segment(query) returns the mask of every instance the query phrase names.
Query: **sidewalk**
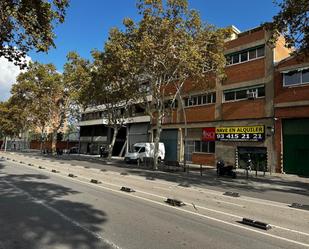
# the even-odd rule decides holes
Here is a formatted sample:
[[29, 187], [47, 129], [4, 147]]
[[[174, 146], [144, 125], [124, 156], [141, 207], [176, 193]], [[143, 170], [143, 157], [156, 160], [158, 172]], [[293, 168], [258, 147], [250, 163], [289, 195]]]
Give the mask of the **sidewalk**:
[[262, 172], [258, 172], [257, 178], [254, 171], [250, 172], [248, 180], [243, 169], [237, 169], [237, 178], [233, 179], [229, 177], [217, 177], [216, 169], [212, 167], [203, 167], [202, 176], [200, 174], [200, 168], [195, 165], [190, 165], [189, 173], [182, 170], [175, 172], [168, 172], [160, 170], [154, 171], [148, 168], [139, 167], [135, 164], [125, 164], [123, 158], [113, 157], [111, 162], [107, 162], [105, 158], [100, 158], [99, 156], [87, 155], [76, 155], [48, 156], [35, 153], [20, 153], [31, 155], [37, 157], [44, 157], [65, 162], [72, 161], [71, 165], [78, 165], [91, 167], [100, 169], [104, 169], [108, 171], [114, 171], [131, 175], [139, 176], [151, 181], [160, 180], [166, 181], [181, 187], [194, 187], [211, 189], [213, 190], [238, 192], [243, 195], [287, 203], [291, 203], [295, 202], [309, 205], [309, 178], [293, 175], [289, 175], [267, 172], [264, 177]]

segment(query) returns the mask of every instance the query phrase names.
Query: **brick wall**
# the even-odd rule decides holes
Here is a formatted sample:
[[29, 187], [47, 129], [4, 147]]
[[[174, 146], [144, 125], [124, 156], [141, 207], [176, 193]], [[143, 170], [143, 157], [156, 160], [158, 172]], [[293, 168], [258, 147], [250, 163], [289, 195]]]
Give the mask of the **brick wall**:
[[167, 124], [176, 123], [177, 121], [177, 110], [173, 109], [173, 110], [167, 112], [165, 116], [163, 118], [162, 122], [163, 124]]
[[226, 75], [227, 77], [225, 81], [223, 81], [223, 85], [226, 85], [240, 82], [253, 80], [258, 79], [265, 77], [265, 58], [263, 57], [258, 59], [226, 67]]
[[222, 116], [224, 120], [242, 119], [255, 118], [261, 118], [265, 117], [265, 100], [266, 99], [262, 98], [260, 99], [248, 100], [238, 101], [227, 103], [223, 103], [222, 106]]
[[308, 56], [305, 60], [301, 60], [297, 57], [290, 59], [279, 64], [277, 68], [276, 69], [274, 79], [275, 77], [275, 97], [274, 102], [276, 103], [289, 102], [298, 101], [309, 100], [309, 84], [298, 86], [287, 87], [283, 87], [283, 77], [281, 73], [280, 74], [280, 69], [287, 67], [293, 67], [293, 66], [297, 67], [297, 66], [301, 67], [301, 64], [306, 63], [307, 65], [309, 61], [309, 57]]
[[250, 43], [255, 42], [259, 40], [261, 40], [265, 38], [265, 32], [263, 29], [259, 29], [257, 30], [248, 32], [248, 33], [241, 36], [236, 39], [229, 41], [226, 45], [226, 49], [231, 49], [240, 46]]
[[296, 118], [309, 117], [309, 106], [300, 106], [298, 107], [294, 107], [276, 108], [275, 111], [275, 117], [282, 118]]
[[215, 166], [215, 154], [205, 153], [193, 153], [192, 156], [192, 162], [195, 164], [200, 164], [210, 166]]
[[[193, 107], [189, 107], [185, 109], [187, 121], [189, 123], [199, 122], [208, 121], [213, 121], [215, 118], [215, 104], [209, 104], [211, 105], [197, 106]], [[183, 115], [182, 111], [180, 109], [180, 117], [179, 122], [184, 122]]]

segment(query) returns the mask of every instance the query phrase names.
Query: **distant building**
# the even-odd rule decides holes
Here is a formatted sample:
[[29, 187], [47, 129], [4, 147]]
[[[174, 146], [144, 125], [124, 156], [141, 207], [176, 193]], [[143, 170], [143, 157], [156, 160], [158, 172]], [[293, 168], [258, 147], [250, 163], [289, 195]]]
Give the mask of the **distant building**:
[[[214, 79], [213, 86], [208, 89], [198, 90], [194, 89], [190, 81], [185, 83], [182, 93], [182, 100], [178, 99], [165, 115], [162, 126], [161, 141], [165, 143], [166, 153], [166, 160], [186, 160], [193, 163], [215, 166], [217, 160], [221, 160], [240, 168], [244, 168], [249, 157], [253, 162], [254, 166], [261, 170], [292, 173], [301, 173], [309, 175], [308, 171], [299, 168], [298, 164], [309, 165], [308, 156], [309, 106], [309, 85], [307, 80], [309, 63], [307, 59], [301, 63], [295, 58], [290, 56], [291, 51], [285, 47], [284, 38], [280, 37], [276, 44], [271, 46], [267, 43], [270, 34], [261, 27], [242, 32], [233, 26], [233, 33], [230, 39], [226, 41], [226, 49], [225, 53], [227, 61], [226, 72], [226, 79], [221, 81]], [[132, 118], [128, 120], [119, 135], [113, 155], [121, 155], [124, 150], [130, 149], [134, 143], [151, 141], [157, 129], [143, 109], [137, 105], [133, 107]], [[91, 144], [91, 153], [98, 153], [99, 144], [109, 144], [111, 139], [112, 131], [104, 125], [103, 111], [98, 108], [90, 109], [85, 112], [80, 123], [81, 131], [80, 135], [81, 151], [86, 153]], [[299, 149], [291, 148], [286, 144], [300, 144], [305, 137], [304, 146]], [[299, 157], [293, 156], [291, 151], [297, 151]], [[297, 133], [301, 133], [303, 138], [297, 137]], [[184, 110], [180, 102], [184, 102]], [[185, 129], [188, 133], [185, 139]], [[171, 104], [167, 98], [167, 105]]]

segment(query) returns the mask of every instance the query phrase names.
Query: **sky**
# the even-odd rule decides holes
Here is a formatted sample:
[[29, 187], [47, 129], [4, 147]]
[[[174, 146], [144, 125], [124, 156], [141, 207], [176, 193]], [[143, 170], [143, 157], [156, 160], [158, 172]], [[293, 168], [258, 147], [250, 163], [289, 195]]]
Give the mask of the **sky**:
[[[85, 58], [91, 58], [90, 52], [94, 49], [102, 50], [105, 40], [107, 39], [109, 30], [113, 27], [121, 27], [123, 19], [127, 17], [137, 20], [138, 16], [136, 5], [136, 0], [70, 0], [70, 6], [67, 11], [66, 19], [64, 23], [59, 25], [54, 29], [57, 37], [55, 40], [56, 48], [51, 50], [47, 53], [37, 53], [33, 50], [27, 55], [34, 61], [38, 61], [42, 63], [51, 63], [55, 64], [59, 72], [63, 71], [63, 66], [66, 61], [66, 56], [68, 52], [75, 51]], [[203, 21], [213, 24], [218, 27], [224, 27], [232, 25], [236, 26], [241, 32], [255, 27], [266, 21], [270, 21], [272, 16], [276, 14], [278, 10], [271, 0], [188, 0], [189, 4], [189, 8], [194, 9], [199, 11]], [[10, 95], [9, 91], [16, 78], [20, 70], [5, 59], [0, 58], [0, 101], [7, 99]]]

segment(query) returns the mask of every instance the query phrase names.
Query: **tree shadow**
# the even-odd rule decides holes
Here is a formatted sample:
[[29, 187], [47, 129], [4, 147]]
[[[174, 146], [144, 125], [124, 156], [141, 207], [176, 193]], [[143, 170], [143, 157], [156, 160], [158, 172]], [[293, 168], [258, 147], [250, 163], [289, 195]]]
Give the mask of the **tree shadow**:
[[[60, 162], [63, 161], [69, 161], [74, 162], [72, 166], [76, 165], [80, 161], [87, 162], [95, 168], [103, 168], [112, 170], [118, 168], [127, 173], [144, 177], [148, 180], [153, 180], [160, 179], [175, 183], [181, 186], [188, 186], [186, 185], [216, 189], [219, 189], [223, 191], [233, 191], [242, 192], [248, 196], [265, 198], [278, 201], [285, 202], [284, 196], [288, 193], [294, 195], [291, 201], [300, 202], [299, 198], [304, 197], [309, 197], [309, 184], [306, 177], [300, 177], [300, 180], [292, 180], [285, 177], [276, 176], [254, 177], [252, 172], [247, 180], [244, 173], [238, 172], [238, 176], [236, 180], [228, 177], [217, 177], [215, 169], [210, 169], [204, 170], [203, 176], [200, 176], [198, 172], [191, 170], [189, 174], [181, 171], [175, 172], [171, 172], [153, 171], [146, 167], [144, 168], [135, 164], [130, 164], [128, 165], [123, 162], [118, 160], [106, 165], [105, 162], [97, 158], [85, 158], [81, 156], [72, 157], [68, 156], [62, 156], [55, 159]], [[271, 196], [267, 196], [264, 194], [274, 194]], [[309, 198], [307, 202], [309, 203]]]
[[[251, 176], [247, 180], [244, 174], [238, 173], [237, 180], [229, 177], [217, 177], [215, 169], [206, 169], [201, 177], [198, 172], [192, 172], [188, 174], [185, 172], [172, 172], [167, 173], [159, 171], [150, 171], [144, 170], [132, 169], [127, 171], [128, 173], [144, 177], [148, 180], [157, 180], [155, 179], [164, 180], [173, 183], [175, 183], [183, 187], [193, 186], [205, 188], [218, 189], [218, 188], [223, 191], [236, 191], [244, 193], [246, 195], [252, 193], [252, 196], [257, 196], [260, 194], [265, 197], [264, 193], [286, 194], [295, 194], [294, 198], [290, 198], [296, 200], [302, 197], [309, 197], [309, 184], [304, 181], [291, 180], [272, 176], [273, 177], [265, 176], [255, 177]], [[271, 196], [275, 199], [276, 199], [276, 196]], [[281, 196], [277, 196], [279, 201], [280, 197]]]
[[4, 172], [5, 165], [0, 161], [0, 248], [11, 249], [27, 248], [31, 249], [54, 248], [88, 249], [105, 248], [114, 248], [98, 237], [101, 232], [103, 224], [107, 221], [107, 216], [104, 211], [96, 209], [91, 205], [82, 202], [72, 201], [70, 197], [81, 193], [70, 188], [49, 182], [49, 177], [38, 174], [9, 174]]

